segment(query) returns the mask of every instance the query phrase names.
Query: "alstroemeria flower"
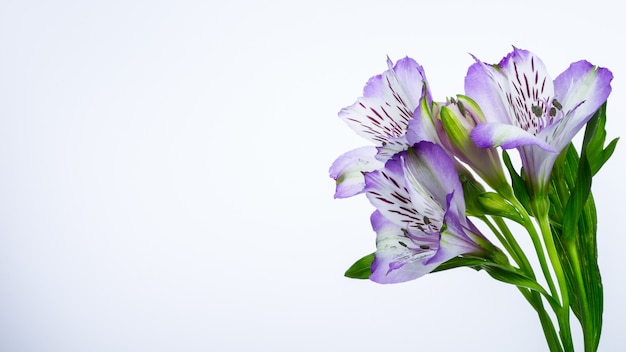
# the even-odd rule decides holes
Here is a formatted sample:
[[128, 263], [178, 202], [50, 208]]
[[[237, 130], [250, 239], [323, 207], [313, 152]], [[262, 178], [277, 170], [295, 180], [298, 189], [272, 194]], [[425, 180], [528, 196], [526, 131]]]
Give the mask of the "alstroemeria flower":
[[466, 216], [463, 190], [453, 163], [448, 155], [439, 145], [428, 142], [421, 142], [405, 151], [398, 153], [386, 163], [384, 168], [365, 174], [366, 194], [371, 203], [378, 209], [371, 217], [372, 227], [377, 233], [377, 249], [370, 279], [380, 283], [397, 283], [415, 279], [430, 272], [442, 263], [462, 254], [472, 254], [478, 256], [487, 257], [495, 247], [488, 242]]
[[572, 64], [552, 82], [542, 61], [535, 55], [527, 51], [514, 48], [513, 52], [503, 58], [498, 65], [489, 65], [478, 61], [469, 68], [465, 81], [465, 94], [475, 100], [483, 111], [488, 122], [477, 126], [472, 132], [472, 137], [478, 146], [487, 147], [518, 148], [528, 183], [534, 195], [544, 193], [555, 161], [559, 154], [606, 100], [611, 92], [610, 82], [613, 76], [608, 69], [595, 66], [586, 61], [579, 61]]
[[339, 117], [343, 120], [358, 134], [376, 145], [356, 149], [342, 155], [333, 164], [330, 169], [330, 176], [337, 181], [335, 198], [346, 198], [363, 192], [364, 181], [362, 173], [382, 167], [387, 160], [396, 153], [409, 147], [406, 137], [409, 122], [414, 116], [414, 111], [418, 106], [423, 95], [429, 102], [431, 99], [423, 68], [411, 58], [407, 57], [398, 61], [394, 66], [391, 60], [387, 60], [388, 70], [369, 79], [363, 91], [363, 95], [353, 105], [343, 108], [339, 113]]

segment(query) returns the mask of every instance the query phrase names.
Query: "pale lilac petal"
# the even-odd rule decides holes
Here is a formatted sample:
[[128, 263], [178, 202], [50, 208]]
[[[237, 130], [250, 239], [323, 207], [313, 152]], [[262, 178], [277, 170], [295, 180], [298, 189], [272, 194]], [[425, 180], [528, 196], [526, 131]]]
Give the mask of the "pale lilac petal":
[[[442, 144], [436, 129], [440, 128], [440, 121], [435, 118], [438, 113], [438, 105], [428, 101], [425, 97], [422, 97], [419, 105], [414, 112], [414, 118], [409, 121], [408, 130], [406, 136], [407, 140], [410, 145], [413, 145], [420, 142], [425, 141]], [[426, 91], [424, 91], [423, 95], [427, 95]]]
[[368, 146], [352, 150], [340, 156], [332, 165], [329, 171], [330, 177], [336, 180], [336, 187], [335, 198], [347, 198], [363, 192], [365, 184], [363, 173], [382, 168], [385, 164], [375, 159], [376, 152], [376, 148], [372, 146]]
[[562, 150], [607, 99], [611, 91], [611, 81], [613, 77], [612, 73], [608, 69], [595, 66], [586, 61], [579, 61], [571, 64], [569, 68], [556, 78], [554, 82], [556, 96], [566, 116], [553, 134], [554, 144], [557, 150]]
[[418, 278], [434, 270], [438, 264], [425, 265], [424, 261], [434, 255], [438, 245], [438, 235], [431, 238], [424, 237], [418, 241], [407, 235], [403, 229], [387, 219], [378, 210], [372, 214], [371, 219], [372, 226], [377, 235], [377, 248], [374, 261], [371, 267], [372, 274], [370, 276], [370, 280], [383, 284], [404, 282]]
[[[438, 210], [446, 209], [447, 199], [448, 194], [453, 193], [460, 195], [454, 202], [454, 208], [461, 213], [465, 214], [465, 209], [462, 186], [452, 160], [443, 149], [442, 147], [436, 144], [428, 142], [420, 142], [407, 152], [404, 167], [405, 177], [409, 186], [409, 192], [414, 205], [417, 209], [424, 208], [429, 210], [435, 208], [429, 203], [434, 202], [438, 205]], [[443, 213], [438, 212], [434, 214], [423, 214], [426, 216], [437, 216], [439, 222], [443, 221]]]
[[[432, 101], [429, 89], [423, 87], [428, 87], [428, 85], [423, 67], [414, 60], [406, 56], [405, 58], [398, 60], [392, 72], [395, 73], [397, 79], [403, 86], [407, 97], [409, 101], [407, 105], [413, 106], [417, 106], [422, 95], [422, 91], [424, 88], [424, 96], [428, 102]], [[391, 62], [388, 58], [388, 66]]]
[[[610, 70], [593, 65], [586, 61], [578, 61], [570, 65], [568, 69], [558, 76], [554, 81], [555, 93], [565, 111], [571, 110], [581, 102], [585, 104], [577, 109], [584, 114], [593, 114], [607, 99], [611, 91], [611, 83], [613, 76]], [[586, 104], [587, 107], [583, 108]]]
[[[483, 251], [483, 249], [467, 236], [466, 232], [468, 227], [466, 217], [450, 209], [446, 212], [444, 222], [446, 226], [444, 231], [441, 232], [439, 246], [435, 255], [425, 261], [426, 264], [440, 264], [462, 254], [475, 253]], [[456, 196], [454, 193], [448, 194], [448, 204], [450, 204]]]
[[494, 122], [510, 123], [511, 119], [509, 113], [509, 109], [505, 101], [502, 97], [502, 90], [498, 87], [508, 86], [508, 82], [505, 82], [507, 78], [496, 70], [496, 69], [481, 62], [477, 62], [471, 65], [465, 78], [465, 94], [473, 99], [481, 109], [488, 120]]
[[545, 150], [554, 153], [558, 152], [550, 144], [534, 135], [516, 126], [502, 123], [480, 123], [472, 131], [471, 136], [477, 146], [484, 148], [500, 146], [505, 149], [509, 149], [527, 145], [535, 145]]
[[532, 177], [531, 187], [535, 187], [548, 184], [554, 163], [558, 157], [560, 153], [548, 152], [533, 145], [529, 145], [520, 147], [520, 155], [525, 173]]
[[389, 69], [382, 74], [371, 78], [364, 89], [363, 97], [359, 98], [355, 104], [342, 109], [339, 113], [339, 117], [345, 121], [357, 134], [377, 144], [386, 143], [390, 138], [403, 136], [407, 132], [408, 121], [413, 118], [413, 112], [418, 105], [422, 92], [422, 88], [425, 82], [423, 70], [415, 61], [407, 57], [399, 61], [394, 68], [390, 66], [392, 62], [388, 61]]

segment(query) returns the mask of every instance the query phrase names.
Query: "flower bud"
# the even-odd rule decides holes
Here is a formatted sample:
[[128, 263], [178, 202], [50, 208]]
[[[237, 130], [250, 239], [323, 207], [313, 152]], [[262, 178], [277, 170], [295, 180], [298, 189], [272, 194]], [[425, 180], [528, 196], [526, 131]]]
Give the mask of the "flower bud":
[[514, 221], [521, 223], [523, 220], [513, 205], [512, 205], [507, 201], [500, 195], [496, 193], [492, 192], [487, 192], [478, 196], [478, 201], [487, 214], [493, 215], [501, 217], [505, 217]]
[[462, 161], [469, 165], [479, 176], [493, 188], [497, 190], [508, 185], [503, 171], [498, 153], [494, 148], [479, 148], [470, 136], [473, 129], [477, 124], [485, 121], [484, 115], [478, 105], [472, 99], [458, 94], [457, 99], [452, 98], [445, 104], [440, 107], [438, 118], [442, 123], [445, 137], [441, 139], [446, 141], [449, 149]]

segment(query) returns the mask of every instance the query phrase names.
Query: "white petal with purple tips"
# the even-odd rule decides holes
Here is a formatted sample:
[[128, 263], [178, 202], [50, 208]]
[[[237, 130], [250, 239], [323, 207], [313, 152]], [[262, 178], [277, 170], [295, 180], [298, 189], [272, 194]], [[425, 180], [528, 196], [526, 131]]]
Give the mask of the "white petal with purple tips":
[[406, 134], [408, 123], [413, 117], [413, 112], [418, 105], [422, 94], [422, 88], [425, 82], [423, 68], [413, 60], [408, 57], [398, 61], [395, 67], [391, 67], [391, 63], [388, 59], [389, 69], [382, 74], [370, 78], [364, 89], [364, 95], [354, 104], [341, 110], [339, 115], [356, 133], [377, 144], [386, 143], [390, 138], [402, 136]]
[[336, 187], [335, 198], [347, 198], [362, 193], [365, 183], [363, 173], [382, 168], [384, 164], [377, 160], [375, 156], [377, 152], [375, 147], [371, 146], [367, 146], [352, 150], [340, 156], [332, 165], [329, 171], [330, 175], [336, 182]]

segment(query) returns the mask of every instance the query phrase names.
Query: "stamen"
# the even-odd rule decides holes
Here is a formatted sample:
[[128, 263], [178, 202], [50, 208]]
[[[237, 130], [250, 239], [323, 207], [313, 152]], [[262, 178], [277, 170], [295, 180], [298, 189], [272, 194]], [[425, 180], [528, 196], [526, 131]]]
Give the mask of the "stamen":
[[463, 116], [466, 116], [466, 111], [462, 102], [460, 101], [458, 101], [456, 105], [458, 106], [459, 110]]
[[535, 116], [539, 118], [542, 117], [543, 112], [541, 107], [537, 105], [532, 105], [531, 108], [532, 112], [536, 115]]
[[551, 107], [550, 110], [550, 116], [552, 117], [556, 116], [557, 111], [555, 107]]

